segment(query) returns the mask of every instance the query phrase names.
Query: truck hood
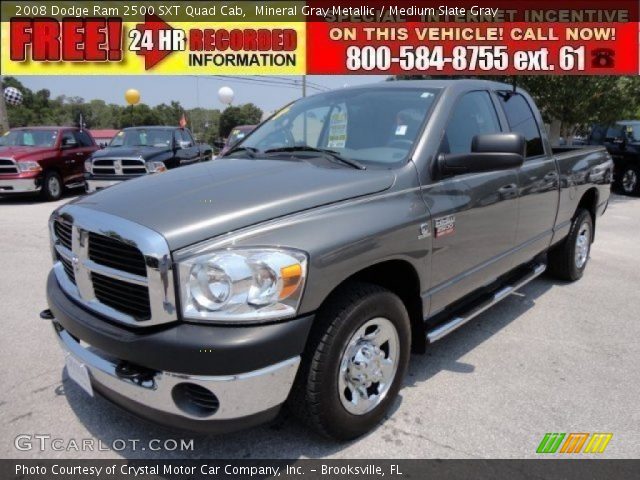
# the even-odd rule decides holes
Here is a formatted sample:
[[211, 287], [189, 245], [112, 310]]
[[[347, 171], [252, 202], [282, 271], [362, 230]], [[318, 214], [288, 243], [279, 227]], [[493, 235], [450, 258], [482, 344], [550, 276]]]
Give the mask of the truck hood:
[[333, 164], [320, 165], [299, 161], [276, 160], [220, 159], [127, 181], [78, 200], [77, 205], [125, 218], [155, 230], [166, 238], [172, 251], [235, 230], [289, 214], [332, 203], [385, 190], [392, 186], [396, 175], [390, 170], [358, 170]]
[[0, 146], [0, 157], [5, 158], [11, 158], [17, 161], [30, 159], [33, 157], [40, 158], [50, 153], [54, 153], [58, 150], [53, 147], [44, 147], [22, 146]]
[[107, 147], [104, 149], [96, 151], [92, 156], [93, 159], [106, 158], [135, 158], [140, 157], [144, 159], [148, 159], [154, 157], [160, 153], [171, 152], [171, 148], [167, 147], [139, 146], [141, 147]]

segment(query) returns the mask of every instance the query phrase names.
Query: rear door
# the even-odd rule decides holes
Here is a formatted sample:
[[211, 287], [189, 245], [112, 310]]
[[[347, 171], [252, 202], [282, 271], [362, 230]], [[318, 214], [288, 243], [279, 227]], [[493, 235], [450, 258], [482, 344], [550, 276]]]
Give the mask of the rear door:
[[[432, 220], [431, 226], [433, 239], [430, 298], [432, 315], [453, 301], [492, 281], [511, 268], [510, 253], [514, 246], [517, 220], [517, 173], [515, 169], [504, 171], [462, 174], [441, 179], [423, 187], [424, 198], [431, 212]], [[464, 94], [458, 99], [448, 120], [438, 153], [463, 153], [471, 151], [472, 138], [476, 135], [501, 132], [502, 128], [492, 96], [488, 91], [472, 91]]]
[[518, 185], [519, 189], [517, 233], [516, 238], [516, 262], [521, 263], [529, 260], [538, 253], [548, 247], [552, 238], [559, 198], [559, 177], [556, 162], [550, 152], [546, 152], [539, 126], [541, 119], [537, 119], [529, 99], [522, 95], [511, 91], [497, 91], [510, 131], [522, 134], [526, 140], [526, 152], [525, 161], [518, 173]]

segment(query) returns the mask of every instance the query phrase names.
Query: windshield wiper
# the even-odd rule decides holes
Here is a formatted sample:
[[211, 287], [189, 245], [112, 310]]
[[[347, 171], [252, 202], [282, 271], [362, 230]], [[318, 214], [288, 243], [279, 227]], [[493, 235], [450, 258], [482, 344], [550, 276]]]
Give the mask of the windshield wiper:
[[251, 158], [255, 158], [257, 152], [260, 152], [257, 148], [245, 146], [237, 146], [232, 148], [223, 155], [223, 157], [226, 157], [231, 154], [235, 152], [246, 152], [249, 156]]
[[346, 158], [342, 156], [336, 151], [328, 149], [320, 149], [306, 145], [302, 146], [284, 147], [266, 150], [264, 153], [297, 152], [295, 151], [306, 152], [312, 152], [321, 153], [352, 167], [361, 170], [366, 170], [366, 166], [355, 160]]

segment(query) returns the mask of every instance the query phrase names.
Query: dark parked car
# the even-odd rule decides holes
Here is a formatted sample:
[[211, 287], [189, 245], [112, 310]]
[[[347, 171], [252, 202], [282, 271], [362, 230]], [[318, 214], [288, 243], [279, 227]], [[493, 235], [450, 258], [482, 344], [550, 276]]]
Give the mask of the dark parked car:
[[230, 133], [225, 142], [224, 145], [219, 154], [220, 156], [224, 155], [227, 151], [243, 139], [247, 135], [256, 128], [256, 125], [240, 125], [233, 128]]
[[620, 121], [611, 126], [594, 126], [591, 133], [589, 143], [595, 145], [604, 145], [609, 152], [614, 162], [614, 184], [617, 190], [627, 195], [640, 195], [640, 120], [629, 120], [627, 121]]
[[153, 173], [158, 173], [178, 167], [212, 159], [212, 150], [211, 146], [196, 143], [189, 129], [179, 127], [153, 126], [127, 128], [119, 131], [107, 147], [96, 152], [85, 164], [86, 191], [90, 193], [123, 181]]
[[116, 186], [62, 207], [52, 214], [50, 225], [54, 266], [47, 283], [48, 309], [41, 315], [53, 321], [54, 332], [66, 353], [68, 375], [89, 393], [98, 392], [116, 403], [154, 421], [181, 428], [218, 432], [250, 426], [273, 418], [285, 402], [304, 421], [324, 435], [344, 440], [364, 434], [388, 415], [402, 385], [412, 349], [419, 353], [541, 274], [547, 268], [562, 280], [577, 280], [584, 274], [598, 221], [609, 201], [612, 162], [604, 147], [551, 149], [538, 110], [528, 94], [504, 84], [478, 80], [391, 82], [324, 93], [297, 101], [264, 123], [219, 160]]
[[57, 200], [62, 196], [64, 188], [82, 187], [84, 181], [83, 174], [83, 166], [86, 159], [99, 148], [88, 131], [70, 127], [27, 127], [11, 129], [0, 138], [0, 195], [8, 195], [24, 193], [40, 193], [45, 200]]

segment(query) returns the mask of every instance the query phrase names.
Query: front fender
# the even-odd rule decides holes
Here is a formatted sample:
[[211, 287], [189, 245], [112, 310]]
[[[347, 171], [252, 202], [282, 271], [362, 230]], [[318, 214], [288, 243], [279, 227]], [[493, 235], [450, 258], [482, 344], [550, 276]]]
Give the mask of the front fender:
[[275, 245], [299, 249], [307, 252], [309, 256], [309, 270], [305, 291], [300, 308], [300, 314], [313, 312], [321, 305], [334, 288], [356, 273], [376, 264], [390, 260], [402, 260], [411, 264], [419, 276], [421, 293], [427, 290], [428, 282], [428, 257], [431, 247], [431, 236], [421, 235], [421, 226], [428, 220], [428, 211], [418, 188], [382, 193], [343, 202], [297, 214], [250, 229], [233, 240], [234, 246], [256, 246]]

